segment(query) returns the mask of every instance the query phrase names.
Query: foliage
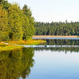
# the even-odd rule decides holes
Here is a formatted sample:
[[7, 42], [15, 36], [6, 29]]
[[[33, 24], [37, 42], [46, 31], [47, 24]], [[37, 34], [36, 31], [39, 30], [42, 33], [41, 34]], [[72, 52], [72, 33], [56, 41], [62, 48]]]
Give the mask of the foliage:
[[12, 40], [21, 40], [22, 38], [22, 22], [20, 17], [21, 15], [20, 16], [21, 12], [20, 8], [16, 5], [18, 4], [14, 4], [10, 6], [8, 10], [8, 16], [9, 20], [8, 18], [9, 22], [9, 26], [10, 30], [13, 34]]
[[9, 39], [8, 32], [7, 33], [8, 29], [8, 19], [7, 12], [4, 8], [3, 10], [1, 4], [0, 6], [0, 41], [4, 41], [3, 40], [5, 41]]
[[8, 10], [8, 9], [10, 5], [10, 2], [9, 4], [7, 0], [2, 0], [1, 3], [4, 9]]
[[[24, 29], [23, 35], [23, 39], [27, 40], [27, 38], [28, 40], [30, 36], [31, 38], [34, 33], [35, 31], [34, 25], [35, 23], [34, 22], [34, 17], [33, 19], [32, 14], [30, 10], [27, 5], [24, 5], [23, 8], [23, 12], [25, 16], [25, 19], [23, 25], [23, 31]], [[27, 21], [27, 26], [26, 24]], [[28, 24], [28, 29], [27, 27]]]
[[20, 40], [24, 39], [22, 40], [27, 40], [31, 38], [34, 33], [35, 30], [34, 25], [34, 20], [32, 16], [32, 14], [29, 8], [24, 5], [23, 9], [20, 9], [20, 8], [16, 3], [14, 4], [9, 3], [7, 0], [1, 0], [0, 3], [0, 33], [1, 33], [0, 37], [0, 41], [13, 40], [18, 40], [16, 41]]
[[68, 23], [67, 21], [65, 22], [54, 22], [48, 23], [40, 22], [36, 22], [35, 27], [36, 31], [35, 34], [38, 35], [60, 35], [64, 36], [71, 35], [79, 35], [79, 22], [72, 22]]

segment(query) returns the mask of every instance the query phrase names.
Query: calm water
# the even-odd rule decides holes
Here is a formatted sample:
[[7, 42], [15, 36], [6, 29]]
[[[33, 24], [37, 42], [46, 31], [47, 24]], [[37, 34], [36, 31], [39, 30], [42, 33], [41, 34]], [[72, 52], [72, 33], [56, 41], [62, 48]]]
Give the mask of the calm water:
[[[47, 48], [45, 47], [41, 48], [40, 47], [36, 48], [25, 48], [17, 50], [11, 51], [0, 52], [0, 79], [79, 79], [79, 47], [64, 47], [64, 48], [62, 47], [58, 48], [60, 47], [49, 48], [51, 47]], [[49, 40], [50, 39], [46, 40], [48, 42], [43, 45], [79, 45], [79, 40], [72, 40], [64, 39], [60, 40], [52, 39]]]
[[72, 54], [69, 50], [66, 54], [65, 51], [57, 51], [43, 50], [44, 51], [41, 50], [39, 51], [35, 51], [34, 59], [35, 61], [34, 67], [31, 69], [31, 72], [28, 78], [25, 79], [79, 79], [79, 53], [75, 52], [72, 52]]

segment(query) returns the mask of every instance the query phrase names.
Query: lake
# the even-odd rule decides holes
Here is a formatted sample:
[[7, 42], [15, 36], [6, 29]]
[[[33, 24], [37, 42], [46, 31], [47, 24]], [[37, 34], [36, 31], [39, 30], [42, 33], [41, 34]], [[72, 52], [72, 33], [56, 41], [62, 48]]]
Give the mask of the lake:
[[[43, 47], [39, 47], [37, 44], [37, 47], [28, 47], [21, 49], [10, 51], [6, 51], [0, 52], [0, 79], [79, 79], [79, 49], [78, 44], [79, 46], [79, 40], [77, 39], [72, 40], [74, 39], [43, 39], [47, 41], [45, 44], [41, 44], [45, 46]], [[54, 45], [57, 46], [55, 47], [49, 47]], [[67, 47], [62, 47], [62, 45], [66, 46]], [[60, 45], [60, 47], [57, 47], [58, 46], [56, 45]]]

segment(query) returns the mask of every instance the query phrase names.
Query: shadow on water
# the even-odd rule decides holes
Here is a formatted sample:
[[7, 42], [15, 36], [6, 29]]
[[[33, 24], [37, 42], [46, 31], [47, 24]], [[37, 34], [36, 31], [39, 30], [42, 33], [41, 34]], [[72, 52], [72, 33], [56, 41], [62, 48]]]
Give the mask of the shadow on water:
[[34, 52], [33, 48], [27, 48], [25, 49], [26, 48], [22, 49], [11, 51], [0, 52], [0, 79], [19, 79], [21, 77], [24, 79], [28, 76], [29, 76], [29, 75], [31, 71], [31, 67], [33, 67], [34, 63], [34, 58], [33, 60]]

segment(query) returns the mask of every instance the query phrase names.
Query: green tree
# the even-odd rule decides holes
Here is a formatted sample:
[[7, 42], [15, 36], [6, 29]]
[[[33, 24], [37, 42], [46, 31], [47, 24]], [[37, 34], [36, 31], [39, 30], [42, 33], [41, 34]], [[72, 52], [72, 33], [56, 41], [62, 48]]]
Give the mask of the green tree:
[[9, 39], [8, 34], [8, 22], [7, 11], [1, 8], [3, 7], [0, 5], [0, 41], [5, 41]]
[[22, 32], [22, 26], [21, 13], [22, 12], [19, 6], [15, 3], [16, 4], [13, 4], [9, 7], [8, 12], [8, 19], [9, 23], [8, 21], [9, 25], [9, 36], [12, 36], [10, 38], [13, 40], [21, 40], [22, 38], [23, 33]]
[[34, 24], [35, 24], [34, 19], [32, 16], [32, 14], [30, 10], [27, 5], [24, 5], [22, 11], [23, 9], [23, 12], [25, 16], [24, 20], [25, 18], [23, 25], [23, 39], [27, 40], [31, 38], [33, 35], [35, 31]]
[[1, 3], [4, 9], [8, 10], [8, 8], [9, 8], [11, 4], [6, 0], [2, 0], [2, 2]]

